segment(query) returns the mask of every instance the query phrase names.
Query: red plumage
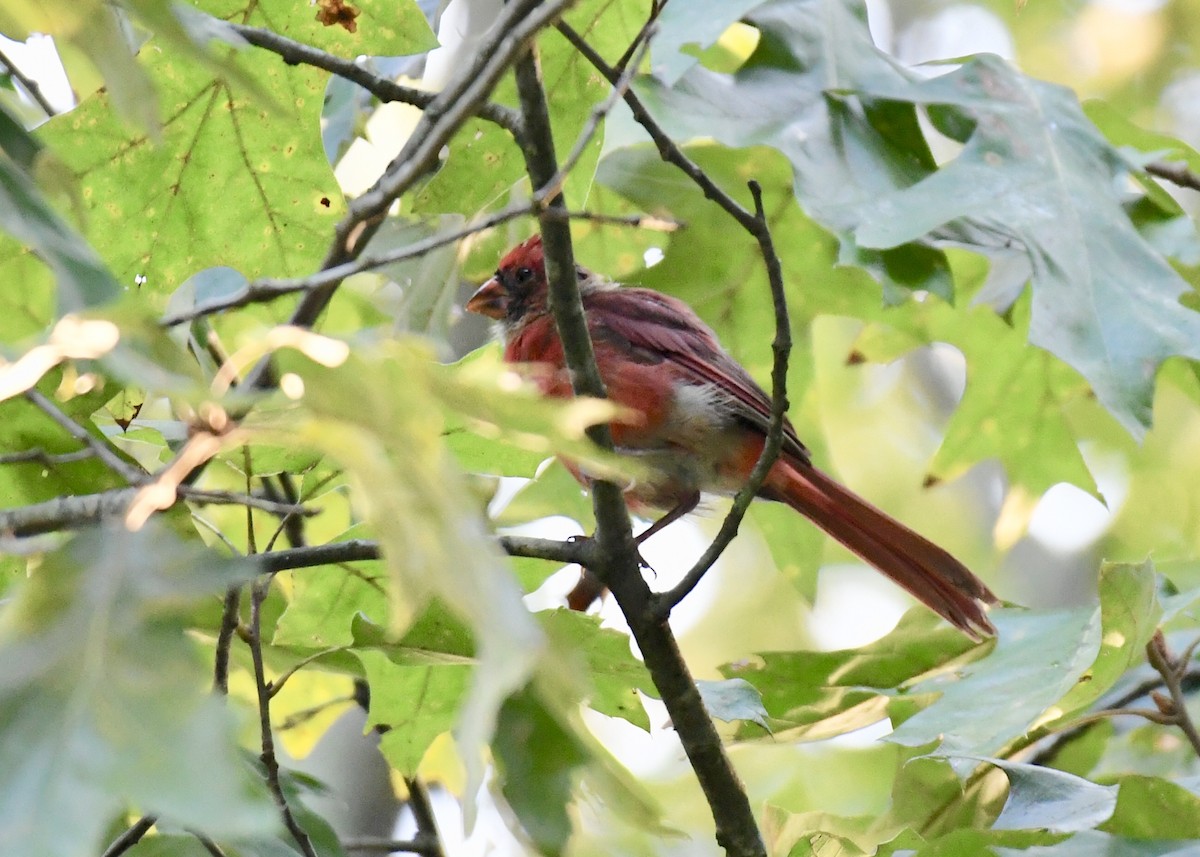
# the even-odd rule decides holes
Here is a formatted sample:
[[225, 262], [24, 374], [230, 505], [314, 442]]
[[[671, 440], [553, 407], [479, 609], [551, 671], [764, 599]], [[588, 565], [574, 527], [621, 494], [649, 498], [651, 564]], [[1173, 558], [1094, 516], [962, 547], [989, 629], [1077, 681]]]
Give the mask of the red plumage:
[[[621, 452], [637, 455], [655, 476], [631, 487], [625, 494], [635, 511], [668, 510], [665, 523], [694, 508], [702, 493], [733, 494], [745, 483], [763, 447], [771, 409], [770, 396], [721, 347], [713, 331], [682, 301], [647, 289], [619, 287], [579, 267], [577, 274], [598, 368], [611, 398], [641, 417], [635, 421], [612, 424], [614, 442]], [[967, 634], [995, 633], [984, 608], [997, 601], [986, 585], [951, 555], [858, 496], [813, 466], [808, 452], [789, 422], [785, 424], [781, 453], [758, 496], [786, 503]], [[467, 308], [502, 322], [507, 362], [538, 365], [544, 370], [534, 374], [544, 394], [561, 398], [573, 395], [560, 341], [550, 312], [540, 236], [535, 236], [506, 254], [495, 275], [468, 301]], [[572, 595], [572, 607], [586, 606], [600, 591], [585, 579]]]

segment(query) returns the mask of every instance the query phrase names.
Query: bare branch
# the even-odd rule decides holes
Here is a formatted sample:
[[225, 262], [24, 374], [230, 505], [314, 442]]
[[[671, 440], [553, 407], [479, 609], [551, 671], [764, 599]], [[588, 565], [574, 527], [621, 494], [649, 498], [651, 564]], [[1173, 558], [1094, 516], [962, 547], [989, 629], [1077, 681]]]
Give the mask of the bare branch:
[[1182, 682], [1186, 674], [1192, 648], [1189, 646], [1189, 657], [1176, 659], [1172, 657], [1161, 630], [1157, 630], [1146, 647], [1148, 662], [1162, 676], [1165, 686], [1169, 693], [1169, 698], [1151, 692], [1151, 697], [1164, 717], [1162, 722], [1178, 726], [1187, 738], [1196, 754], [1200, 756], [1200, 735], [1187, 708]]
[[153, 826], [158, 819], [154, 816], [147, 815], [142, 817], [127, 829], [115, 840], [109, 846], [103, 853], [101, 857], [118, 857], [136, 845]]
[[1144, 168], [1146, 172], [1157, 177], [1165, 179], [1179, 186], [1193, 190], [1200, 191], [1200, 175], [1192, 171], [1185, 163], [1173, 163], [1161, 161], [1147, 163]]
[[[66, 495], [45, 502], [0, 511], [0, 533], [12, 536], [24, 537], [92, 525], [107, 519], [124, 516], [141, 490], [135, 486], [88, 495]], [[278, 515], [296, 514], [309, 515], [317, 513], [306, 507], [279, 503], [261, 498], [231, 492], [200, 489], [180, 484], [176, 489], [177, 497], [201, 504], [232, 505], [243, 505]]]
[[19, 67], [4, 53], [0, 51], [0, 67], [5, 68], [13, 79], [24, 89], [43, 111], [48, 118], [56, 116], [57, 112], [42, 92], [37, 82], [23, 73]]
[[[668, 625], [653, 615], [651, 593], [640, 573], [639, 561], [620, 487], [599, 480], [591, 486], [597, 527], [588, 567], [607, 584], [625, 616], [707, 800], [715, 822], [717, 842], [735, 857], [765, 857], [766, 853], [749, 801], [732, 767]], [[578, 289], [568, 224], [557, 218], [539, 217], [550, 291], [550, 305], [577, 395], [604, 396], [604, 387], [595, 360]], [[534, 56], [528, 54], [518, 61], [515, 68], [525, 130], [521, 145], [533, 186], [546, 188], [558, 171], [545, 96]], [[611, 434], [606, 424], [589, 428], [589, 436], [602, 447], [611, 449]], [[548, 201], [548, 209], [566, 207], [560, 195]]]
[[214, 659], [214, 673], [213, 690], [223, 696], [228, 694], [228, 681], [229, 661], [233, 638], [240, 621], [240, 611], [242, 587], [239, 585], [229, 586], [224, 597], [221, 623], [218, 634]]
[[25, 392], [26, 399], [41, 410], [76, 440], [82, 443], [94, 453], [102, 462], [126, 481], [133, 485], [142, 484], [147, 478], [147, 473], [128, 463], [110, 446], [104, 441], [97, 438], [63, 412], [54, 402], [35, 389], [30, 389]]
[[8, 454], [0, 455], [0, 465], [37, 462], [49, 468], [63, 464], [70, 463], [95, 457], [94, 449], [88, 448], [69, 453], [52, 454], [39, 447]]
[[[322, 270], [306, 277], [282, 279], [265, 278], [248, 283], [243, 289], [221, 298], [166, 316], [160, 320], [160, 324], [170, 327], [204, 316], [257, 303], [269, 302], [287, 295], [325, 288], [339, 283], [350, 276], [423, 255], [509, 221], [534, 214], [547, 195], [538, 191], [531, 200], [512, 204], [497, 212], [477, 219], [460, 229], [432, 236], [405, 247], [374, 255], [364, 255], [336, 267]], [[660, 231], [672, 231], [681, 225], [676, 221], [651, 215], [609, 215], [586, 211], [568, 212], [555, 210], [549, 216], [636, 227]]]
[[422, 852], [427, 857], [444, 857], [435, 817], [426, 787], [418, 776], [404, 779], [409, 792], [409, 806], [413, 813], [417, 826], [417, 835], [414, 840], [425, 844], [427, 849]]
[[756, 228], [752, 233], [759, 243], [768, 275], [773, 300], [776, 328], [773, 342], [772, 393], [771, 414], [764, 446], [746, 484], [740, 489], [714, 540], [676, 587], [656, 599], [656, 612], [665, 620], [673, 607], [691, 592], [735, 537], [746, 512], [762, 486], [781, 449], [788, 402], [786, 387], [788, 365], [792, 343], [786, 298], [780, 260], [775, 251], [762, 199], [761, 187], [754, 181], [750, 181], [749, 188], [754, 199]]
[[[437, 93], [404, 86], [373, 73], [356, 62], [340, 58], [306, 44], [288, 38], [268, 29], [232, 23], [228, 25], [250, 44], [276, 54], [286, 63], [293, 65], [302, 64], [321, 69], [356, 84], [369, 92], [382, 102], [401, 102], [425, 109], [433, 103]], [[510, 108], [483, 100], [475, 106], [474, 115], [491, 122], [515, 134], [519, 132], [519, 115]]]
[[266, 679], [263, 661], [261, 631], [261, 609], [269, 591], [271, 576], [264, 575], [251, 587], [251, 617], [249, 626], [248, 643], [251, 651], [256, 687], [260, 723], [261, 751], [260, 758], [266, 771], [266, 782], [279, 810], [285, 826], [305, 857], [318, 857], [310, 838], [293, 815], [281, 785], [279, 764], [275, 753], [272, 727], [270, 721], [270, 687]]

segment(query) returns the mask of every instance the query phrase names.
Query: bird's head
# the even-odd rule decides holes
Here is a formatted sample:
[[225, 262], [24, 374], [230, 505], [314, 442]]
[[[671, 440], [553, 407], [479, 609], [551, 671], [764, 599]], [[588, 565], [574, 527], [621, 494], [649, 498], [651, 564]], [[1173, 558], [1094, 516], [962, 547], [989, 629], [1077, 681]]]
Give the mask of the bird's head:
[[508, 323], [518, 322], [532, 311], [545, 311], [547, 306], [547, 289], [541, 235], [535, 235], [511, 250], [501, 261], [493, 277], [484, 283], [466, 303], [466, 310]]

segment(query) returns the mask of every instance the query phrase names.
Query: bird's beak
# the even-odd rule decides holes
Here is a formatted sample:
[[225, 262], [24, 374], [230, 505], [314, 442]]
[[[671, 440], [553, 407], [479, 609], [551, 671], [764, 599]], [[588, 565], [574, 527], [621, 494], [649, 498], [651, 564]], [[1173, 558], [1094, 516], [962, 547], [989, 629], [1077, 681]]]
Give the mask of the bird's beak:
[[484, 283], [466, 303], [465, 307], [468, 311], [480, 314], [500, 321], [506, 316], [508, 299], [507, 293], [497, 277], [493, 277]]

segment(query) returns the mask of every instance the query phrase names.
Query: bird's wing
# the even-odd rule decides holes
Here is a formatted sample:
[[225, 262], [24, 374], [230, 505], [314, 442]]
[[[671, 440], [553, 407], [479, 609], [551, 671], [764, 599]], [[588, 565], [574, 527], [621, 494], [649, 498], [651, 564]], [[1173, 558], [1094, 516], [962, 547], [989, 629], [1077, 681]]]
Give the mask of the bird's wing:
[[[647, 363], [670, 361], [676, 374], [703, 385], [713, 385], [726, 393], [735, 417], [765, 433], [770, 425], [771, 398], [742, 366], [725, 352], [711, 329], [683, 301], [651, 290], [638, 288], [613, 288], [586, 293], [584, 299], [593, 339], [610, 341], [625, 346], [634, 358]], [[808, 464], [810, 455], [790, 422], [785, 420], [783, 451]]]

